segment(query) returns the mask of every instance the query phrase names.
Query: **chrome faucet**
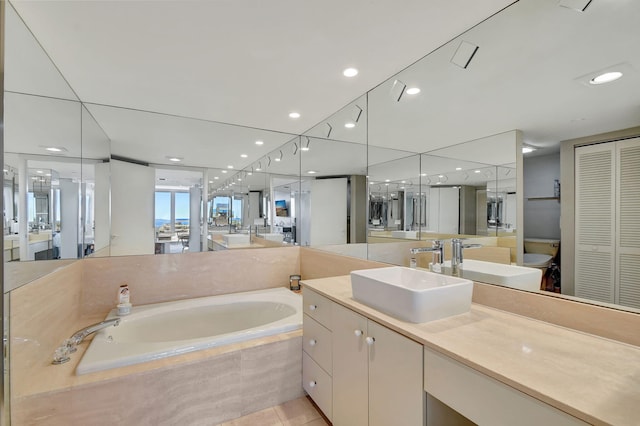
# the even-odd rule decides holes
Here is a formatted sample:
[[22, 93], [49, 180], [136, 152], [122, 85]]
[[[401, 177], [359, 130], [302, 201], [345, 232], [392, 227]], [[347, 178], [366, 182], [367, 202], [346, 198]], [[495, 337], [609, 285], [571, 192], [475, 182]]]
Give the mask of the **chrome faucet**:
[[70, 338], [65, 340], [61, 346], [57, 348], [54, 354], [52, 364], [61, 364], [70, 360], [69, 354], [76, 352], [76, 346], [83, 342], [86, 337], [100, 330], [111, 326], [115, 326], [119, 325], [121, 318], [111, 318], [98, 323], [90, 325], [74, 333]]
[[463, 248], [477, 248], [483, 246], [480, 244], [463, 244], [463, 239], [455, 238], [452, 241], [452, 255], [451, 262], [452, 276], [460, 277], [462, 273], [463, 255]]
[[410, 251], [411, 254], [416, 254], [424, 252], [432, 252], [432, 261], [430, 265], [430, 271], [438, 273], [442, 273], [444, 261], [444, 244], [442, 240], [432, 240], [432, 247], [423, 247], [411, 248]]

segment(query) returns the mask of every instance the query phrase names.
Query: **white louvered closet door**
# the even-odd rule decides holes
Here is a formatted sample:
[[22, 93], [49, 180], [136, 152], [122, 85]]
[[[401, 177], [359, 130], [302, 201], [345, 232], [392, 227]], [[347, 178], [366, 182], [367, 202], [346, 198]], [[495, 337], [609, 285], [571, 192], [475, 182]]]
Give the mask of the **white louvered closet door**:
[[617, 237], [616, 252], [617, 274], [616, 303], [629, 307], [640, 308], [640, 137], [616, 143], [617, 159], [617, 214]]
[[575, 148], [575, 296], [611, 303], [615, 302], [614, 284], [615, 280], [615, 206], [616, 202], [615, 179], [615, 144], [610, 143]]

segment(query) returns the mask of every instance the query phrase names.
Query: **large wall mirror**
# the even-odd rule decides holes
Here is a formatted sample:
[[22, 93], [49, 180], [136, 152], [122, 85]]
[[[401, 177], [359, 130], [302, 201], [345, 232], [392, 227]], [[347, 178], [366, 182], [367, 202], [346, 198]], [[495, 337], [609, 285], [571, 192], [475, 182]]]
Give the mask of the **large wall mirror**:
[[[419, 190], [412, 190], [413, 196], [398, 195], [401, 186], [383, 165], [369, 161], [370, 189], [370, 217], [375, 221], [370, 228], [369, 258], [408, 265], [408, 247], [448, 235], [478, 238], [482, 244], [510, 250], [499, 261], [522, 264], [543, 269], [546, 278], [540, 291], [553, 291], [581, 300], [631, 310], [640, 308], [637, 280], [626, 279], [638, 263], [637, 247], [618, 247], [621, 256], [607, 257], [607, 271], [597, 275], [607, 281], [606, 289], [582, 282], [589, 274], [579, 273], [588, 256], [576, 257], [580, 250], [611, 252], [607, 247], [581, 245], [573, 216], [578, 217], [574, 177], [574, 147], [619, 138], [633, 138], [626, 144], [638, 148], [638, 130], [625, 130], [639, 125], [638, 113], [640, 78], [637, 71], [640, 61], [632, 42], [638, 37], [636, 21], [640, 16], [640, 4], [599, 2], [520, 1], [424, 57], [368, 94], [369, 149], [392, 148], [423, 155], [400, 158], [389, 157], [387, 165], [405, 171], [402, 181], [419, 180]], [[619, 71], [623, 77], [608, 84], [592, 84], [591, 79], [608, 71]], [[444, 210], [459, 214], [444, 224], [438, 219], [444, 202], [452, 205]], [[628, 203], [624, 218], [637, 218], [640, 213]], [[603, 202], [607, 210], [616, 202], [614, 194]], [[373, 248], [386, 241], [399, 247], [384, 249]], [[407, 220], [418, 212], [420, 220]], [[386, 176], [376, 175], [378, 170], [385, 170]], [[561, 230], [560, 211], [565, 215]], [[538, 263], [538, 253], [546, 257]], [[402, 243], [399, 238], [414, 240]]]
[[[38, 259], [70, 259], [110, 255], [187, 253], [252, 246], [266, 247], [298, 244], [395, 264], [409, 265], [409, 248], [429, 245], [434, 238], [471, 237], [496, 254], [496, 262], [550, 266], [527, 262], [526, 240], [536, 240], [553, 252], [556, 274], [544, 289], [576, 296], [575, 233], [560, 227], [560, 210], [568, 224], [572, 223], [564, 208], [575, 203], [571, 192], [567, 164], [573, 166], [573, 144], [560, 159], [562, 142], [638, 126], [640, 56], [635, 54], [640, 6], [635, 2], [520, 0], [424, 57], [305, 131], [286, 133], [80, 101], [9, 3], [7, 7], [5, 181], [5, 258], [15, 265]], [[607, 71], [620, 71], [623, 77], [608, 84], [590, 84], [591, 79]], [[587, 298], [638, 309], [640, 302], [595, 296]], [[127, 214], [132, 208], [141, 214]]]

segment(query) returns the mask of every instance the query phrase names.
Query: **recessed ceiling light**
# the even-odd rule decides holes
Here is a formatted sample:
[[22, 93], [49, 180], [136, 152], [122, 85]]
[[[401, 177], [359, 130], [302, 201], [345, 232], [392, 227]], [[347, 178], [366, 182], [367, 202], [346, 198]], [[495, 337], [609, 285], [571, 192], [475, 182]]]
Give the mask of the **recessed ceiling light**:
[[170, 161], [175, 162], [181, 162], [182, 160], [182, 159], [178, 157], [173, 157], [169, 156], [166, 158]]
[[455, 168], [456, 171], [459, 171], [463, 169], [460, 167]]
[[251, 176], [253, 173], [251, 172], [247, 172], [247, 175]]
[[318, 171], [310, 170], [306, 173], [311, 174], [316, 174], [317, 172]]
[[299, 118], [300, 116], [301, 115], [297, 112], [291, 112], [290, 114], [289, 112], [289, 117], [295, 119]]
[[481, 171], [479, 170], [475, 170], [474, 173], [481, 173]]
[[38, 170], [37, 173], [41, 174], [44, 173], [42, 170]]
[[49, 177], [52, 176], [51, 173], [47, 173], [47, 174], [44, 175], [47, 176]]
[[249, 156], [246, 154], [241, 154], [240, 156], [243, 158], [247, 158]]
[[301, 151], [308, 151], [311, 149], [308, 147], [301, 147], [301, 149], [300, 147]]
[[260, 171], [263, 169], [259, 168], [256, 168], [256, 171]]
[[532, 152], [536, 150], [537, 149], [529, 146], [523, 146], [522, 149], [522, 153], [525, 154]]
[[228, 172], [225, 170], [220, 171], [225, 174]]
[[67, 150], [65, 148], [55, 147], [45, 147], [45, 150], [52, 152], [62, 152]]
[[220, 178], [217, 176], [216, 176], [212, 179], [217, 180]]
[[444, 175], [440, 175], [437, 177], [442, 178], [444, 177]]
[[232, 169], [235, 167], [233, 165], [229, 165], [228, 164], [227, 169]]
[[353, 77], [357, 75], [358, 74], [358, 70], [354, 68], [348, 68], [343, 71], [343, 75], [346, 77]]
[[280, 162], [281, 160], [281, 159], [277, 157], [278, 158], [273, 159], [277, 162]]
[[213, 183], [213, 181], [209, 181], [209, 183]]
[[405, 187], [403, 186], [401, 187], [399, 188], [401, 189], [405, 189]]
[[422, 173], [421, 172], [420, 176], [424, 177], [428, 175], [426, 173]]
[[258, 145], [262, 145], [265, 143], [263, 142], [264, 141], [259, 140], [255, 141], [255, 144]]
[[353, 128], [355, 127], [355, 123], [349, 122], [345, 124], [345, 128]]
[[420, 89], [416, 87], [413, 87], [408, 89], [407, 88], [406, 93], [409, 95], [414, 95], [420, 93], [421, 90]]
[[615, 81], [623, 76], [622, 72], [617, 71], [613, 71], [611, 72], [607, 72], [597, 76], [593, 78], [589, 81], [590, 84], [595, 85], [603, 84]]

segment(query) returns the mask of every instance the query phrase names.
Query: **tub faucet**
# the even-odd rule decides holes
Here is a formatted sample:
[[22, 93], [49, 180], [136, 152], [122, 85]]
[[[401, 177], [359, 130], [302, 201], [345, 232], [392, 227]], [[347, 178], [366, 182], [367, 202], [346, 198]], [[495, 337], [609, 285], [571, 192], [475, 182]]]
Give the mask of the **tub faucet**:
[[480, 244], [463, 244], [463, 239], [455, 238], [452, 241], [452, 257], [451, 262], [452, 276], [461, 277], [462, 273], [463, 255], [463, 248], [477, 248], [483, 246]]
[[441, 273], [442, 271], [444, 260], [444, 245], [442, 240], [432, 240], [432, 247], [423, 247], [411, 248], [410, 251], [411, 254], [416, 254], [424, 252], [432, 252], [432, 261], [430, 265], [430, 269], [432, 272]]
[[70, 338], [65, 340], [61, 346], [57, 348], [54, 354], [52, 364], [61, 364], [70, 360], [69, 354], [77, 351], [76, 346], [83, 342], [86, 337], [93, 333], [110, 326], [117, 326], [120, 322], [120, 318], [111, 318], [98, 323], [90, 325], [74, 333]]

